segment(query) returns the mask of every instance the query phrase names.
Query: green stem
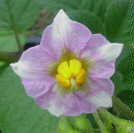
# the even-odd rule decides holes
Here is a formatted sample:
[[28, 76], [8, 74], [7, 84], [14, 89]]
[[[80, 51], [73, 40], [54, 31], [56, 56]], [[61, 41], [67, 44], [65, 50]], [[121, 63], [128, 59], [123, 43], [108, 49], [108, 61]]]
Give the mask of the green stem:
[[123, 119], [113, 115], [105, 109], [100, 109], [99, 112], [100, 116], [105, 124], [109, 130], [110, 131], [113, 133], [116, 133], [114, 132], [119, 133], [133, 133], [134, 122], [132, 121]]
[[0, 52], [0, 61], [3, 61], [9, 63], [14, 62], [18, 60], [21, 54], [21, 52]]
[[17, 31], [15, 27], [14, 28], [14, 33], [15, 37], [18, 47], [19, 51], [23, 51], [22, 50], [20, 39]]
[[11, 26], [14, 32], [15, 37], [18, 47], [19, 51], [22, 51], [21, 43], [18, 32], [16, 26], [14, 19], [14, 17], [11, 11], [11, 8], [8, 1], [6, 0], [7, 7], [9, 16], [11, 21]]
[[115, 106], [116, 110], [114, 111], [118, 111], [116, 112], [121, 114], [130, 120], [133, 120], [134, 118], [134, 112], [131, 111], [129, 107], [125, 104], [118, 98], [114, 96], [113, 97], [113, 106]]
[[100, 108], [99, 111], [100, 117], [101, 115], [104, 119], [105, 117], [105, 120], [109, 121], [112, 120], [114, 116], [110, 113], [104, 108]]
[[90, 121], [87, 116], [87, 114], [85, 114], [75, 117], [73, 117], [73, 122], [74, 120], [73, 124], [76, 125], [74, 126], [80, 130], [82, 130], [84, 132], [92, 131], [93, 133], [94, 130]]
[[97, 111], [96, 113], [93, 114], [93, 116], [99, 127], [101, 131], [101, 133], [108, 133], [107, 129], [106, 128], [99, 115]]

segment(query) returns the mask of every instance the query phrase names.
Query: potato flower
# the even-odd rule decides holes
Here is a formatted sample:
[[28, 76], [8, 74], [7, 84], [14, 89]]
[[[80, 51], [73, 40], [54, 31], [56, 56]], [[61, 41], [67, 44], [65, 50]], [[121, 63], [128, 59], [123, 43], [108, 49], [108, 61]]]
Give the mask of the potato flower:
[[92, 34], [88, 28], [82, 24], [77, 22], [70, 19], [62, 9], [57, 14], [53, 21], [44, 31], [41, 40], [40, 45], [30, 48], [23, 53], [18, 62], [10, 64], [15, 73], [21, 77], [24, 86], [27, 94], [32, 97], [41, 108], [46, 109], [55, 116], [59, 116], [63, 115], [68, 116], [74, 116], [79, 115], [83, 113], [91, 113], [95, 112], [98, 108], [103, 107], [107, 108], [112, 106], [112, 96], [114, 92], [114, 86], [110, 78], [114, 74], [115, 70], [115, 62], [117, 58], [120, 54], [122, 50], [123, 45], [119, 43], [112, 43], [107, 40], [103, 35], [99, 34]]

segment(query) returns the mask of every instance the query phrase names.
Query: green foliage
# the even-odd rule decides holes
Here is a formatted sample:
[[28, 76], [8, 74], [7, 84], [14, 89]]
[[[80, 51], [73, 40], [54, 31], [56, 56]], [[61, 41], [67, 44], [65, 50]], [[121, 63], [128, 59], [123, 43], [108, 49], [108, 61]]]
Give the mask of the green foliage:
[[70, 15], [73, 19], [82, 23], [89, 27], [92, 32], [95, 33], [103, 33], [104, 35], [105, 31], [105, 27], [103, 21], [93, 12], [89, 12], [89, 10], [83, 10], [79, 9], [79, 10], [70, 11], [69, 13]]
[[[18, 77], [12, 72], [11, 68], [6, 68], [5, 64], [1, 62], [0, 69], [0, 130], [5, 133], [11, 133], [9, 132], [20, 133], [27, 133], [31, 132], [33, 133], [50, 132], [50, 133], [54, 131], [57, 132], [55, 130], [57, 126], [56, 124], [58, 120], [47, 112], [43, 110], [42, 110], [36, 105], [34, 101], [25, 94], [24, 89]], [[35, 0], [0, 0], [0, 51], [6, 51], [10, 52], [19, 50], [18, 49], [17, 42], [15, 37], [15, 33], [17, 33], [17, 37], [19, 38], [21, 45], [24, 45], [26, 41], [26, 37], [27, 37], [25, 33], [28, 28], [30, 28], [37, 20], [37, 18], [39, 14], [39, 8], [34, 1]], [[26, 31], [23, 33], [21, 31]]]
[[91, 124], [90, 126], [90, 122], [85, 116], [81, 115], [82, 116], [74, 117], [64, 117], [60, 119], [59, 124], [59, 133], [82, 133], [89, 132], [89, 131], [93, 133], [92, 130], [93, 130]]
[[37, 19], [39, 12], [39, 8], [36, 3], [35, 0], [0, 0], [0, 31], [8, 31], [12, 30], [11, 31], [16, 29], [16, 30], [20, 32], [21, 31], [23, 31], [29, 28], [34, 24]]
[[[133, 101], [134, 91], [133, 90], [129, 90], [127, 89], [125, 90], [120, 93], [118, 94], [120, 95], [118, 95], [121, 100], [130, 107], [131, 110], [134, 111], [134, 99]], [[125, 97], [125, 98], [124, 99], [124, 97]]]
[[59, 128], [59, 132], [62, 133], [70, 132], [74, 129], [73, 128], [70, 122], [67, 118], [64, 117], [60, 119], [59, 123], [59, 127], [57, 128]]
[[20, 80], [19, 79], [13, 72], [10, 67], [4, 69], [4, 71], [0, 72], [0, 129], [1, 129], [3, 133], [12, 133], [10, 132], [19, 133], [30, 133], [28, 132], [37, 133], [43, 133], [41, 132], [48, 133], [48, 132], [51, 133], [56, 132], [57, 122], [58, 122], [57, 118], [56, 118], [52, 116], [47, 112], [43, 110], [40, 109], [30, 97], [26, 96], [25, 92]]
[[[105, 11], [107, 7], [107, 0], [97, 0], [97, 2], [93, 0], [67, 0], [69, 1], [63, 0], [47, 0], [45, 1], [39, 0], [39, 4], [44, 7], [45, 6], [49, 11], [54, 13], [54, 15], [59, 11], [57, 10], [64, 9], [69, 15], [69, 16], [73, 18], [73, 19], [83, 23], [89, 27], [92, 31], [92, 32], [96, 33], [96, 32], [100, 33], [104, 33], [105, 29], [104, 24], [103, 20], [104, 22]], [[110, 1], [109, 2], [110, 4]]]
[[113, 0], [111, 4], [108, 7], [106, 11], [105, 17], [106, 33], [108, 38], [112, 41], [116, 41], [126, 43], [130, 43], [128, 42], [132, 39], [130, 39], [131, 21], [130, 15], [131, 11], [130, 9], [131, 9], [129, 4], [129, 0]]
[[107, 128], [110, 133], [133, 133], [134, 129], [133, 126], [134, 128], [134, 123], [133, 121], [129, 121], [127, 120], [121, 119], [113, 115], [107, 111], [105, 109], [104, 111], [102, 110], [99, 112], [103, 122]]
[[93, 129], [92, 128], [88, 119], [89, 118], [85, 118], [84, 116], [79, 116], [75, 118], [74, 117], [74, 121], [75, 127], [84, 132], [87, 132], [91, 130], [89, 129]]
[[[1, 35], [0, 40], [0, 51], [6, 51], [11, 52], [18, 51], [18, 48], [16, 40], [13, 34], [9, 35]], [[26, 41], [26, 36], [22, 34], [19, 34], [19, 38], [22, 45], [24, 45]]]
[[[21, 45], [24, 45], [28, 36], [25, 33], [29, 31], [34, 25], [38, 20], [41, 9], [45, 9], [54, 16], [58, 11], [60, 9], [64, 9], [69, 15], [73, 19], [82, 23], [86, 25], [90, 28], [93, 33], [101, 33], [105, 35], [111, 42], [117, 42], [124, 43], [124, 48], [122, 53], [116, 64], [116, 72], [112, 79], [113, 79], [116, 88], [115, 93], [127, 104], [133, 109], [134, 106], [131, 103], [131, 99], [133, 94], [132, 91], [134, 81], [133, 77], [132, 68], [133, 61], [132, 53], [134, 50], [132, 39], [132, 29], [131, 31], [133, 21], [132, 18], [133, 10], [131, 6], [129, 0], [65, 0], [0, 0], [0, 51], [18, 51], [18, 44], [15, 38], [16, 33], [20, 41]], [[9, 67], [5, 68], [5, 63], [0, 62], [0, 129], [5, 133], [30, 133], [28, 132], [37, 133], [55, 133], [58, 119], [51, 115], [47, 112], [39, 108], [32, 99], [25, 95], [24, 89], [18, 77], [13, 73]], [[83, 130], [87, 127], [86, 123], [87, 119], [75, 121], [75, 130], [72, 126], [69, 133], [79, 133], [79, 130]], [[65, 119], [64, 122], [60, 124], [61, 133], [65, 133], [64, 129], [68, 128], [67, 123], [65, 128], [63, 123], [67, 122]], [[117, 131], [121, 133], [123, 131]]]

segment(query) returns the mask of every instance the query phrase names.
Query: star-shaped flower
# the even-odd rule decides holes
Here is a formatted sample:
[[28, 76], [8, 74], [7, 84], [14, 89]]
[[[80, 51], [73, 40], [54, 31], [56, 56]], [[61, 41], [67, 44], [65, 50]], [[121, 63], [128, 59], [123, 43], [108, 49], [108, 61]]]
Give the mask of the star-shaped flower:
[[45, 29], [41, 40], [40, 45], [31, 48], [25, 51], [22, 55], [20, 59], [17, 63], [12, 63], [11, 66], [16, 73], [21, 77], [22, 81], [28, 95], [34, 98], [35, 101], [44, 109], [46, 109], [53, 114], [57, 116], [64, 115], [68, 116], [72, 116], [79, 115], [83, 113], [91, 113], [95, 112], [97, 108], [102, 107], [112, 107], [112, 97], [114, 90], [114, 86], [110, 78], [114, 74], [115, 70], [115, 62], [117, 58], [120, 54], [122, 50], [123, 45], [119, 43], [112, 43], [107, 40], [103, 35], [99, 34], [92, 34], [90, 30], [84, 25], [70, 19], [63, 10], [60, 10], [54, 19], [51, 25], [50, 25]]

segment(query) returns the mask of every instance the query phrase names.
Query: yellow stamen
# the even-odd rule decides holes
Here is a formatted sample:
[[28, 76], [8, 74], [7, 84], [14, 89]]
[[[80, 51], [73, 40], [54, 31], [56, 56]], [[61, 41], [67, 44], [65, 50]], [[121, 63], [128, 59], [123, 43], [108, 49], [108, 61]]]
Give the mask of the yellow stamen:
[[79, 74], [80, 72], [80, 68], [81, 70], [82, 65], [80, 61], [75, 59], [73, 59], [69, 61], [70, 69], [71, 74], [75, 76]]
[[57, 70], [56, 80], [57, 80], [59, 84], [65, 88], [78, 88], [81, 84], [85, 82], [86, 74], [86, 72], [84, 68], [82, 68], [82, 63], [77, 59], [70, 59], [72, 60], [62, 62], [58, 67]]
[[85, 77], [86, 71], [83, 69], [81, 69], [79, 74], [77, 75], [76, 80], [77, 84], [80, 85], [85, 81]]
[[70, 78], [71, 74], [68, 63], [67, 61], [63, 62], [58, 66], [58, 74], [59, 74], [66, 78]]
[[60, 82], [59, 83], [64, 87], [67, 88], [71, 87], [71, 83], [70, 83], [69, 79], [67, 79], [58, 74], [56, 76], [56, 80]]

